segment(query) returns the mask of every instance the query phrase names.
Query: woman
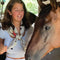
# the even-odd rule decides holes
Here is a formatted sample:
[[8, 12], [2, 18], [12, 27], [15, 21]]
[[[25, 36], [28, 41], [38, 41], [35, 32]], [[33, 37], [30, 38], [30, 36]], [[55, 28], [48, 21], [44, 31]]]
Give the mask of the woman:
[[7, 5], [5, 12], [4, 17], [1, 24], [2, 26], [2, 28], [0, 28], [0, 47], [1, 45], [0, 50], [0, 54], [4, 54], [2, 53], [7, 52], [6, 55], [6, 59], [4, 60], [25, 60], [24, 56], [25, 52], [24, 50], [25, 48], [26, 43], [28, 39], [25, 39], [25, 35], [27, 38], [26, 33], [27, 35], [27, 31], [29, 31], [28, 28], [32, 31], [28, 36], [29, 40], [33, 32], [33, 28], [29, 28], [30, 26], [29, 22], [27, 21], [25, 16], [26, 12], [26, 9], [24, 3], [20, 0], [10, 0], [8, 4]]

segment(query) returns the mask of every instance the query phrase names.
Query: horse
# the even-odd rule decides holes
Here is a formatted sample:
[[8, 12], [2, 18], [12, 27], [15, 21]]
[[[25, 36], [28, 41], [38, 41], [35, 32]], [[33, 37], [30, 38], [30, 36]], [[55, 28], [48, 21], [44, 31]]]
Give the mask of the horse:
[[[41, 1], [45, 1], [43, 0], [38, 0], [39, 4], [39, 6], [40, 4], [42, 8], [40, 12], [39, 13], [38, 18], [37, 18], [35, 23], [34, 30], [32, 37], [27, 47], [25, 55], [25, 59], [28, 60], [60, 60], [60, 52], [57, 51], [58, 49], [60, 51], [60, 24], [59, 26], [60, 22], [60, 2], [58, 2], [55, 0], [50, 0], [50, 3], [46, 5]], [[50, 56], [50, 59], [47, 58]], [[50, 53], [53, 52], [52, 54]], [[54, 54], [55, 53], [57, 54]], [[53, 59], [54, 58], [56, 59]]]

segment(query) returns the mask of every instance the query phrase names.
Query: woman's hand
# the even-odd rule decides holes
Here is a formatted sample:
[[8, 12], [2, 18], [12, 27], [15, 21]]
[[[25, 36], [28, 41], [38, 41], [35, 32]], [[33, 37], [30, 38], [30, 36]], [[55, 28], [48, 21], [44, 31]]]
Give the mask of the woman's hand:
[[0, 38], [0, 54], [2, 54], [7, 51], [7, 46], [4, 46], [4, 40]]
[[7, 51], [7, 46], [3, 46], [3, 44], [0, 48], [0, 54], [2, 54]]

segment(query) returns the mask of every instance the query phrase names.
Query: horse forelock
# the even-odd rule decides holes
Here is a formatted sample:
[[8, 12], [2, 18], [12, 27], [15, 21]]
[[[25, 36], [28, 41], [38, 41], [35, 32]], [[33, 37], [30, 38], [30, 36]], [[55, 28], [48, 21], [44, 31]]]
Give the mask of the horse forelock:
[[[52, 18], [48, 16], [52, 10], [53, 11], [55, 14], [55, 10], [56, 11], [59, 6], [60, 8], [60, 2], [57, 2], [57, 8], [54, 10], [51, 9], [54, 8], [49, 4], [45, 5], [45, 6], [40, 12], [37, 19], [36, 20], [35, 26], [38, 27], [40, 26], [40, 28], [44, 28], [43, 27], [46, 23], [50, 22]], [[48, 21], [47, 19], [47, 15], [50, 19]]]
[[52, 9], [51, 5], [49, 4], [47, 4], [40, 12], [38, 18], [36, 20], [35, 26], [38, 27], [42, 28], [44, 26], [46, 19], [45, 19], [48, 15]]

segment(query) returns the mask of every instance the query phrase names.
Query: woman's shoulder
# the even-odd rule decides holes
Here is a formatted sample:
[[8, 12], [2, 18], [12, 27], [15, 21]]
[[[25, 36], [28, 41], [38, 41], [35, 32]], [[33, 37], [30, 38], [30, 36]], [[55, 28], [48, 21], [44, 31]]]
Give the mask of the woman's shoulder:
[[3, 31], [2, 26], [0, 22], [0, 38], [4, 39], [5, 38], [5, 34], [6, 30], [4, 30]]
[[25, 37], [29, 36], [33, 34], [34, 29], [31, 25], [30, 28], [25, 31], [25, 33], [24, 37]]
[[32, 26], [30, 26], [29, 29], [26, 30], [26, 32], [32, 33], [34, 31], [34, 27]]

